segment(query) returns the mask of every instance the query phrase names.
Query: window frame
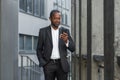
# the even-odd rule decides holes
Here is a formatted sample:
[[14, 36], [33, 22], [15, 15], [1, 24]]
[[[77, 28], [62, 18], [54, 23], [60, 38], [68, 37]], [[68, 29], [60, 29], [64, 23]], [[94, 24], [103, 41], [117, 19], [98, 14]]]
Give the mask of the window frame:
[[[35, 43], [34, 45], [35, 41], [34, 43], [36, 37], [36, 40], [37, 41], [38, 41], [38, 36], [27, 35], [23, 34], [19, 34], [19, 51], [24, 51], [35, 52], [37, 50], [33, 48], [35, 47], [35, 44], [36, 46], [37, 49], [37, 43], [36, 41], [36, 44]], [[31, 44], [31, 49], [27, 49], [25, 48], [26, 46], [27, 39], [26, 41], [27, 37], [31, 37], [31, 41], [32, 39]], [[20, 48], [21, 44], [20, 41], [21, 37], [20, 39], [21, 35], [23, 38], [23, 48], [22, 49]]]
[[[34, 9], [35, 9], [35, 4], [34, 4], [35, 3], [35, 0], [19, 0], [20, 4], [19, 4], [19, 8], [20, 10], [18, 11], [25, 13], [25, 14], [28, 14], [33, 16], [38, 17], [43, 19], [47, 19], [46, 6], [45, 6], [46, 4], [45, 2], [46, 2], [46, 0], [37, 0], [40, 3], [38, 4], [38, 10], [40, 10], [38, 11], [39, 12], [39, 15], [36, 15], [34, 13], [35, 11]], [[27, 8], [28, 7], [28, 1], [31, 1], [31, 9], [33, 11], [29, 12], [29, 10]], [[41, 1], [44, 3], [41, 3]], [[23, 3], [22, 5], [21, 3]], [[23, 5], [23, 7], [21, 7]], [[41, 4], [43, 4], [41, 5]], [[45, 8], [43, 9], [43, 8]], [[43, 10], [45, 10], [43, 11]], [[24, 2], [23, 1], [24, 1]], [[42, 6], [43, 5], [43, 6]], [[43, 13], [42, 13], [43, 12]]]
[[[65, 3], [63, 7], [62, 5], [62, 0], [57, 0], [55, 1], [54, 2], [54, 9], [57, 9], [61, 11], [62, 18], [61, 23], [64, 25], [68, 26], [69, 28], [68, 23], [68, 16], [67, 18], [69, 10], [67, 6], [67, 2], [68, 0], [67, 1], [65, 0]], [[61, 3], [59, 3], [60, 1]]]

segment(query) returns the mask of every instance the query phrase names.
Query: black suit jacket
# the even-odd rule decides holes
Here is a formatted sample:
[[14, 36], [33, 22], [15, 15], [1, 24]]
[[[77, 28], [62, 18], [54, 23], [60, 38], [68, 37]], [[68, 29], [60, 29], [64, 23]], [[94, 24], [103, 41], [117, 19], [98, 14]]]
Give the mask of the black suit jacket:
[[[37, 50], [37, 56], [39, 61], [39, 65], [41, 66], [45, 66], [43, 65], [47, 64], [50, 59], [52, 51], [53, 46], [52, 42], [53, 44], [52, 40], [51, 27], [49, 26], [41, 29], [40, 28], [38, 42], [37, 48], [36, 52]], [[75, 49], [75, 45], [71, 37], [68, 29], [61, 27], [59, 29], [59, 35], [64, 32], [68, 33], [69, 44], [67, 48], [65, 42], [61, 39], [59, 37], [59, 47], [58, 45], [59, 49], [61, 62], [62, 67], [64, 71], [64, 72], [68, 72], [69, 70], [69, 65], [67, 59], [67, 49], [69, 49], [72, 53]]]

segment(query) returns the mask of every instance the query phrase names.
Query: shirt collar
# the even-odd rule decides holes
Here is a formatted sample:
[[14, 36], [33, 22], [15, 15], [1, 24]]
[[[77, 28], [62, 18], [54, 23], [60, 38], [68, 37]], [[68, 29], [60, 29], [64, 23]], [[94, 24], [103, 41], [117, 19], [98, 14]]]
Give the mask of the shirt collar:
[[[58, 27], [58, 30], [61, 26], [60, 24]], [[51, 29], [53, 29], [52, 25], [51, 24]]]

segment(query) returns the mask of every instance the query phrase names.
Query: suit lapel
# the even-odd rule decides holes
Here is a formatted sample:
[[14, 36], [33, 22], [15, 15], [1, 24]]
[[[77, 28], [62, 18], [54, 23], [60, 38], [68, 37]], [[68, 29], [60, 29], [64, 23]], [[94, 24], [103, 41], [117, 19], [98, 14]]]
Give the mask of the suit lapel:
[[52, 43], [52, 39], [51, 28], [52, 27], [48, 26], [47, 33], [51, 43]]
[[62, 27], [60, 27], [59, 30], [59, 35], [62, 34]]
[[60, 38], [60, 34], [62, 34], [62, 27], [60, 27], [59, 30], [59, 37], [58, 35], [59, 39], [59, 48], [60, 50], [61, 39]]
[[[52, 41], [52, 37], [51, 28], [52, 27], [48, 26], [47, 33], [50, 40], [51, 44], [54, 43]], [[59, 49], [60, 47], [61, 41], [60, 37], [60, 33], [61, 35], [63, 31], [62, 32], [62, 27], [60, 27], [59, 30], [59, 37], [58, 35], [59, 41]]]

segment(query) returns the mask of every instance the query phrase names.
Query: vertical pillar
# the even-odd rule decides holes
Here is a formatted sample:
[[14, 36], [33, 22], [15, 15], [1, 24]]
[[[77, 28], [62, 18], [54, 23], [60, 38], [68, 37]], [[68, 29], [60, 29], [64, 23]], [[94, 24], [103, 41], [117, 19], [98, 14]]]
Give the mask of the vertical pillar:
[[114, 80], [114, 44], [113, 46], [114, 42], [114, 0], [104, 0], [104, 80]]
[[79, 0], [79, 80], [81, 80], [81, 0]]
[[18, 80], [18, 0], [0, 0], [0, 80]]
[[[75, 59], [73, 54], [71, 57], [72, 61], [71, 59], [71, 74], [72, 80], [75, 80]], [[74, 31], [75, 31], [74, 26], [75, 22], [74, 24], [74, 17], [76, 16], [71, 16], [71, 33], [73, 36], [73, 38], [75, 34]], [[71, 0], [71, 14], [74, 15], [75, 15], [74, 10], [74, 5], [75, 7], [74, 2], [74, 0]]]
[[[74, 16], [75, 14], [74, 19], [74, 41], [76, 44], [76, 0], [74, 0]], [[78, 79], [77, 78], [76, 74], [77, 75], [76, 73], [78, 72], [76, 72], [77, 68], [76, 65], [77, 67], [77, 58], [76, 53], [77, 51], [75, 49], [74, 55], [75, 53], [74, 60], [74, 80]]]
[[92, 35], [91, 37], [92, 33], [92, 12], [91, 14], [92, 10], [92, 6], [90, 5], [92, 5], [91, 0], [87, 0], [87, 80], [91, 80], [91, 74], [92, 76], [91, 71], [92, 71], [91, 68], [91, 60], [92, 46]]

